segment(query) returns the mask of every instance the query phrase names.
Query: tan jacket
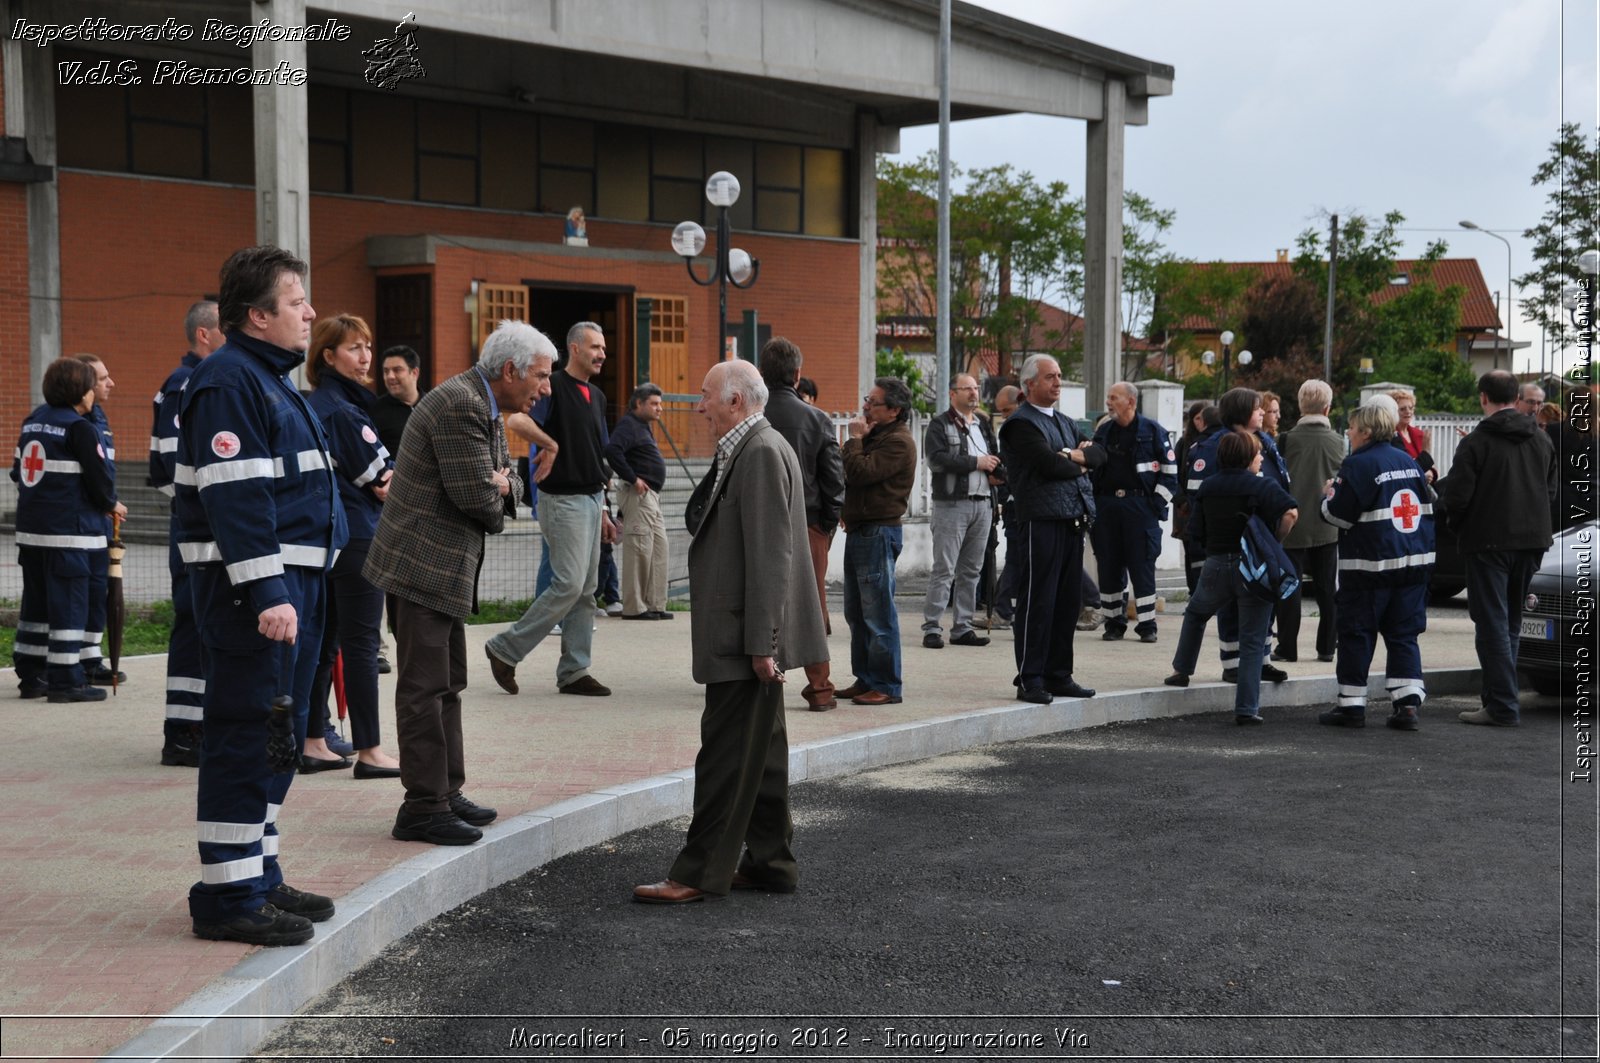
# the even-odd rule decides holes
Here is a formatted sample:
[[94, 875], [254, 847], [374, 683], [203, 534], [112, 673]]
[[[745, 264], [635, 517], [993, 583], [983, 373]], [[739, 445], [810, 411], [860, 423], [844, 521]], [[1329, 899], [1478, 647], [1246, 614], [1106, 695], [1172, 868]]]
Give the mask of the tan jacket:
[[793, 450], [770, 424], [763, 423], [751, 429], [732, 451], [716, 498], [706, 500], [715, 473], [706, 480], [690, 508], [705, 507], [689, 548], [688, 563], [691, 586], [692, 671], [695, 682], [708, 684], [753, 678], [751, 657], [774, 655], [781, 670], [829, 660], [823, 623], [810, 559], [806, 526], [804, 481]]
[[487, 385], [476, 369], [468, 369], [428, 392], [417, 403], [405, 429], [391, 485], [363, 573], [374, 586], [458, 620], [475, 611], [477, 580], [483, 557], [485, 534], [499, 534], [523, 487], [513, 471], [510, 493], [500, 496], [491, 477], [495, 470], [511, 465], [502, 423], [491, 415]]

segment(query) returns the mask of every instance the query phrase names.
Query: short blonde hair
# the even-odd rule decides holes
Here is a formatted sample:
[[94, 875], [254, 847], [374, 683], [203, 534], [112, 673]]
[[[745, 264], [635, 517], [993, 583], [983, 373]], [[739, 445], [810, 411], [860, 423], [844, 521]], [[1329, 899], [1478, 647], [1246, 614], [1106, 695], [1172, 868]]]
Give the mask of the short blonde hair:
[[1351, 412], [1349, 419], [1350, 427], [1364, 430], [1374, 441], [1383, 442], [1392, 439], [1398, 425], [1398, 415], [1390, 403], [1372, 402], [1368, 401]]
[[1326, 415], [1332, 404], [1332, 389], [1328, 383], [1319, 379], [1312, 379], [1304, 382], [1298, 390], [1298, 404], [1302, 415]]

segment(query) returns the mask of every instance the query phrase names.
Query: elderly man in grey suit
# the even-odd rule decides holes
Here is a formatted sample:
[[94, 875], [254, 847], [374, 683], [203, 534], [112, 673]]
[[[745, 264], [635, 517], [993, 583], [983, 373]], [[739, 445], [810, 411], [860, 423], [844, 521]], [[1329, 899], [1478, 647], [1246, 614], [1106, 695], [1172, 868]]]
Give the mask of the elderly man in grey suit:
[[500, 415], [525, 412], [548, 392], [556, 351], [549, 338], [523, 322], [504, 321], [484, 343], [478, 364], [439, 385], [418, 400], [404, 433], [389, 494], [362, 574], [393, 597], [397, 656], [396, 718], [405, 799], [391, 833], [396, 839], [455, 845], [475, 843], [498, 813], [466, 799], [460, 696], [468, 681], [463, 619], [476, 609], [476, 587], [486, 534], [500, 533], [523, 485], [512, 469]]
[[787, 785], [788, 750], [783, 704], [784, 668], [827, 659], [827, 647], [808, 549], [804, 479], [793, 450], [763, 416], [768, 391], [753, 364], [729, 361], [713, 366], [704, 380], [700, 407], [717, 439], [715, 467], [694, 492], [688, 510], [693, 679], [706, 685], [701, 748], [695, 763], [694, 812], [684, 846], [664, 881], [635, 887], [634, 899], [648, 903], [681, 904], [726, 895], [732, 888], [792, 892], [797, 883]]

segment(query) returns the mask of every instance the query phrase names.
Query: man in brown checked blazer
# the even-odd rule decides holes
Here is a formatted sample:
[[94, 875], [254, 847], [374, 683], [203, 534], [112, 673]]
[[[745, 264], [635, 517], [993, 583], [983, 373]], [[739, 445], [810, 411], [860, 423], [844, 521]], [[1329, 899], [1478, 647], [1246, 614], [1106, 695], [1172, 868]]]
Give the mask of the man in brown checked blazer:
[[705, 378], [700, 406], [718, 440], [716, 464], [689, 502], [692, 663], [693, 678], [706, 686], [701, 748], [695, 763], [694, 813], [683, 848], [664, 881], [634, 888], [636, 901], [679, 905], [748, 888], [792, 893], [797, 882], [787, 790], [788, 751], [783, 706], [783, 669], [827, 659], [827, 647], [808, 549], [804, 480], [793, 450], [763, 416], [768, 391], [755, 367], [745, 361], [715, 364]]
[[486, 534], [499, 534], [523, 487], [509, 460], [501, 413], [524, 412], [547, 393], [556, 351], [549, 338], [525, 323], [504, 320], [484, 343], [478, 364], [429, 391], [416, 405], [404, 433], [389, 494], [363, 573], [372, 583], [393, 595], [398, 671], [396, 710], [402, 781], [407, 795], [391, 832], [396, 839], [460, 845], [476, 842], [498, 813], [471, 802], [460, 792], [465, 780], [460, 694], [468, 683], [463, 618], [476, 610], [476, 588]]

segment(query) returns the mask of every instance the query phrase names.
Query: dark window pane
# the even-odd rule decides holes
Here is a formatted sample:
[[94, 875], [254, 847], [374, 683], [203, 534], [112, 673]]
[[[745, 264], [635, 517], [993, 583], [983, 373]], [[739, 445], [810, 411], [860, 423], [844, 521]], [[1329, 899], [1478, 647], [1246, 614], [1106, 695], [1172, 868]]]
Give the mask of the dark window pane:
[[507, 110], [492, 109], [481, 112], [482, 140], [481, 204], [486, 207], [524, 211], [536, 210], [538, 122], [534, 115]]
[[147, 174], [197, 179], [204, 178], [204, 161], [203, 138], [200, 130], [194, 127], [167, 125], [153, 122], [135, 121], [133, 127], [133, 172]]
[[423, 154], [419, 157], [418, 174], [419, 187], [418, 198], [426, 201], [451, 203], [465, 205], [475, 205], [477, 200], [476, 177], [477, 166], [475, 160]]
[[558, 170], [546, 167], [540, 170], [540, 211], [564, 214], [574, 206], [581, 207], [587, 215], [593, 211], [593, 171]]
[[307, 106], [308, 112], [308, 131], [311, 138], [345, 139], [347, 135], [347, 111], [348, 93], [345, 89], [311, 84], [308, 88]]
[[673, 177], [691, 179], [703, 182], [708, 175], [704, 163], [703, 138], [698, 135], [669, 131], [658, 131], [653, 136], [653, 154], [652, 171], [654, 177]]
[[121, 86], [68, 88], [58, 86], [56, 90], [58, 160], [61, 166], [121, 172], [129, 169], [127, 120], [125, 94]]
[[127, 87], [130, 110], [134, 117], [157, 118], [181, 123], [200, 124], [204, 118], [205, 93], [188, 88], [175, 88], [171, 86], [158, 86], [150, 84], [147, 77], [145, 84]]
[[757, 193], [755, 229], [778, 232], [800, 232], [800, 193], [762, 189]]
[[603, 126], [600, 131], [597, 154], [597, 201], [595, 213], [598, 217], [642, 221], [649, 220], [649, 143], [644, 131], [631, 127]]
[[756, 146], [756, 183], [762, 187], [778, 187], [798, 189], [802, 186], [801, 159], [801, 150], [798, 146], [760, 142]]
[[592, 167], [594, 163], [594, 124], [586, 121], [545, 116], [540, 119], [540, 158], [542, 163], [582, 167]]
[[475, 156], [477, 152], [477, 109], [469, 106], [431, 101], [418, 101], [417, 109], [418, 149], [424, 151]]
[[309, 167], [310, 187], [313, 192], [347, 193], [347, 150], [344, 144], [330, 142], [312, 142], [309, 146]]
[[657, 178], [652, 183], [653, 203], [651, 220], [675, 224], [685, 220], [704, 222], [704, 212], [707, 204], [702, 183], [671, 180]]
[[375, 93], [352, 93], [351, 137], [353, 193], [405, 200], [416, 198], [413, 101]]
[[207, 89], [209, 180], [237, 184], [253, 184], [255, 180], [253, 124], [250, 90], [241, 86], [213, 86]]

